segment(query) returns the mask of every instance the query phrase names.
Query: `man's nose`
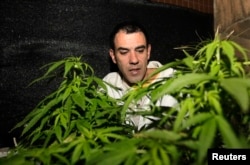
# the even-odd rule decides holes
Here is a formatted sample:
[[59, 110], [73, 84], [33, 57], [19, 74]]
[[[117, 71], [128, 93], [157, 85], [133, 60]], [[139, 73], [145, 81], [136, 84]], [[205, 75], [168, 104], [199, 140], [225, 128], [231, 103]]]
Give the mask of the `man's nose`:
[[129, 57], [131, 58], [129, 60], [130, 64], [137, 64], [139, 62], [138, 57], [136, 53], [137, 52], [131, 52]]

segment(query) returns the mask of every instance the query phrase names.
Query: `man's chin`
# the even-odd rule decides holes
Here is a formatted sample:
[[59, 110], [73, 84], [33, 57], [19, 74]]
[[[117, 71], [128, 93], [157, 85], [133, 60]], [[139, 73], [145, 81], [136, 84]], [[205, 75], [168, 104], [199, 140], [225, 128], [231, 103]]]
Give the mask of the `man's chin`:
[[129, 84], [136, 84], [140, 82], [141, 82], [142, 79], [141, 78], [137, 78], [135, 79], [134, 77], [133, 79], [129, 79]]

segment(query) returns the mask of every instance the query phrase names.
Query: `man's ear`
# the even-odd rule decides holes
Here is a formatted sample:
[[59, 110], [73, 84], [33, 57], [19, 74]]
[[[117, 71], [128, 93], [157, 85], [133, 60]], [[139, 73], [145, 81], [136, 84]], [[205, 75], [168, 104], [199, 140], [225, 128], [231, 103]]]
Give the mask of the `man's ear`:
[[150, 59], [151, 51], [151, 44], [148, 44], [147, 51], [148, 55], [147, 53], [148, 59], [149, 60]]
[[114, 51], [113, 49], [109, 49], [109, 54], [114, 64], [115, 63], [116, 65], [116, 60], [115, 56]]

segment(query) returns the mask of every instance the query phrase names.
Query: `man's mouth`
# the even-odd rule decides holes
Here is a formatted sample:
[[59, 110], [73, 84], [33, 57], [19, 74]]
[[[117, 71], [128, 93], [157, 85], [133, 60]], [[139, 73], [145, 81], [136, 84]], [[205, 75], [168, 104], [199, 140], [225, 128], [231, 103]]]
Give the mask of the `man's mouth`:
[[138, 68], [134, 68], [136, 69], [131, 69], [129, 70], [132, 75], [137, 75], [139, 73], [140, 69]]

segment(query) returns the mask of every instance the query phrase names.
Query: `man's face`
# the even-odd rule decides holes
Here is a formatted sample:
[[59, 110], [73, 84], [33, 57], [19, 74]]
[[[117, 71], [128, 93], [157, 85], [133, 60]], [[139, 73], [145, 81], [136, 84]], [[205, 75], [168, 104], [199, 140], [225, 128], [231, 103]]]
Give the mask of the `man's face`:
[[142, 80], [143, 80], [146, 74], [148, 61], [150, 57], [151, 46], [146, 44], [146, 39], [143, 33], [141, 32], [137, 32], [128, 34], [124, 31], [119, 31], [115, 36], [114, 40], [114, 44], [115, 46], [114, 50], [110, 49], [110, 52], [109, 52], [113, 62], [117, 65], [124, 78], [125, 81], [130, 85], [137, 83]]

